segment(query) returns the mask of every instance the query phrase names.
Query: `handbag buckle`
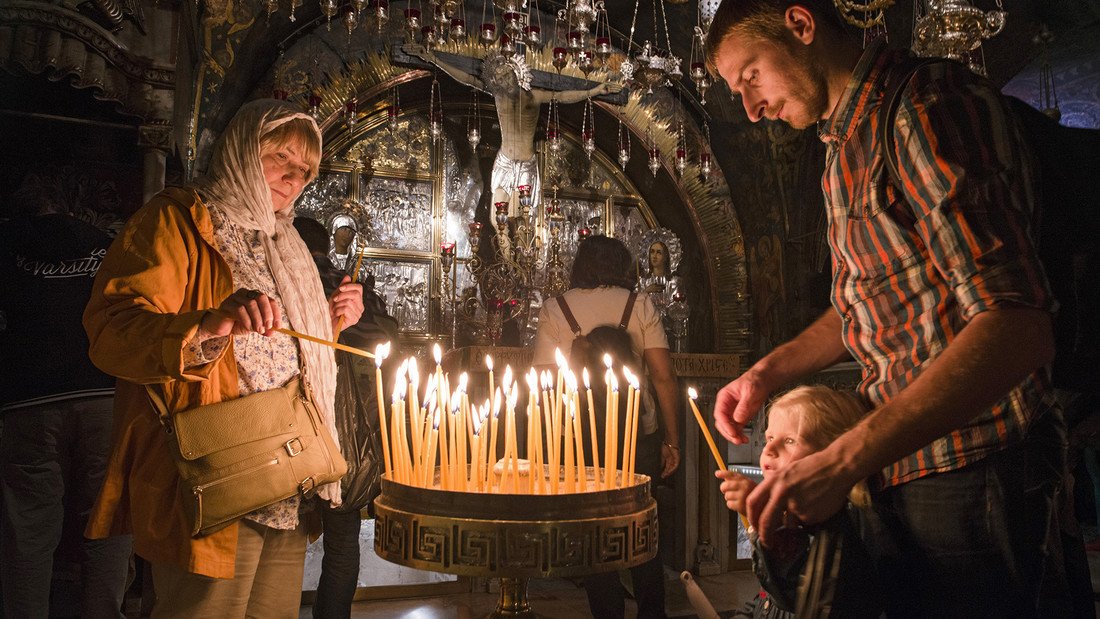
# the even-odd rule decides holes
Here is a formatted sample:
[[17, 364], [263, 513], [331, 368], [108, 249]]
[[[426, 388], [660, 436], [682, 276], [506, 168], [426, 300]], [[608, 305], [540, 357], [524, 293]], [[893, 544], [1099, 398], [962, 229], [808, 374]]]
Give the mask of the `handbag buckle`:
[[304, 494], [314, 489], [315, 485], [315, 482], [312, 476], [308, 477], [299, 484], [299, 491]]
[[299, 438], [296, 437], [289, 440], [285, 443], [285, 447], [288, 453], [291, 457], [297, 456], [303, 452], [304, 448]]

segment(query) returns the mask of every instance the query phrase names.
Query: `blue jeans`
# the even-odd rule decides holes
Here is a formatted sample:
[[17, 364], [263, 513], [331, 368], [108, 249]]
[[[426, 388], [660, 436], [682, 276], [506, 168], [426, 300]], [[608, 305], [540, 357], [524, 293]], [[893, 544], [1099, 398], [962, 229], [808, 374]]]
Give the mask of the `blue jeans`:
[[[100, 397], [71, 400], [6, 412], [0, 443], [0, 490], [3, 499], [0, 514], [0, 577], [2, 581], [4, 616], [15, 618], [46, 618], [49, 613], [54, 554], [61, 540], [66, 514], [78, 517], [77, 529], [82, 531], [105, 474], [111, 441], [113, 399]], [[126, 586], [133, 539], [127, 535], [100, 539], [82, 539], [77, 553], [81, 566], [82, 611], [88, 617], [122, 617], [121, 608]]]
[[1053, 496], [1063, 477], [1066, 453], [1066, 432], [1061, 416], [1054, 410], [1035, 422], [1024, 441], [963, 468], [918, 479], [872, 494], [872, 508], [862, 533], [886, 588], [888, 617], [983, 618], [1036, 617], [1049, 525], [1053, 512]]
[[358, 510], [343, 512], [332, 509], [326, 501], [317, 501], [321, 506], [322, 519], [324, 530], [322, 538], [323, 552], [321, 572], [312, 609], [314, 619], [325, 619], [348, 618], [357, 587], [360, 564], [360, 538], [361, 516]]

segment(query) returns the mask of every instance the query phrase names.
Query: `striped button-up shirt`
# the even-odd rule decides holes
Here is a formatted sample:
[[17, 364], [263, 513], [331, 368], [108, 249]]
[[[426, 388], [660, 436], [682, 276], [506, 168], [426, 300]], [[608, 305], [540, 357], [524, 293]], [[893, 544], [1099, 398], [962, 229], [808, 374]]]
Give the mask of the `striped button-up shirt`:
[[[820, 135], [828, 149], [823, 185], [829, 220], [828, 238], [833, 255], [833, 305], [842, 318], [843, 341], [862, 368], [861, 391], [873, 406], [881, 405], [911, 383], [979, 312], [1008, 307], [1055, 309], [1032, 239], [1034, 192], [1033, 164], [1016, 119], [1010, 116], [993, 85], [957, 63], [935, 63], [917, 71], [904, 93], [895, 125], [904, 195], [893, 188], [876, 130], [888, 71], [906, 54], [878, 43], [866, 49], [832, 116], [822, 124]], [[992, 407], [974, 417], [967, 424], [883, 470], [884, 485], [895, 485], [932, 473], [960, 468], [1022, 439], [1030, 422], [1048, 407], [1049, 378], [1045, 369], [1028, 376]]]

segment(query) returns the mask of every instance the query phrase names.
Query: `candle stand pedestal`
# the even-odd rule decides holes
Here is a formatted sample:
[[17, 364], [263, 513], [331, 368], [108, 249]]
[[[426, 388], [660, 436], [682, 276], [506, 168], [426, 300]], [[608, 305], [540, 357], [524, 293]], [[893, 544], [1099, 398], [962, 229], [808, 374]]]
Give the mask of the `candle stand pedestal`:
[[[565, 494], [499, 494], [448, 491], [410, 486], [394, 482], [383, 474], [381, 495], [375, 499], [375, 552], [380, 558], [410, 567], [444, 573], [500, 579], [500, 600], [490, 618], [537, 618], [528, 601], [527, 585], [530, 578], [572, 577], [633, 567], [655, 557], [658, 549], [657, 503], [650, 496], [650, 479], [645, 475], [634, 475], [633, 484], [626, 488]], [[592, 467], [587, 468], [589, 479], [593, 479]]]

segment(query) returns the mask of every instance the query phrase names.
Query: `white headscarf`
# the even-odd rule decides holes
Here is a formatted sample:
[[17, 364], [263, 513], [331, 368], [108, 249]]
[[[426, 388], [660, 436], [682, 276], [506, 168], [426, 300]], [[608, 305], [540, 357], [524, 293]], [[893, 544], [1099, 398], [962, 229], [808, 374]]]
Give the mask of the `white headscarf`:
[[[291, 324], [298, 330], [331, 341], [333, 337], [328, 304], [315, 263], [293, 225], [293, 205], [275, 213], [270, 190], [264, 176], [261, 161], [260, 138], [285, 123], [298, 118], [306, 120], [315, 133], [319, 152], [322, 135], [312, 117], [274, 98], [247, 102], [232, 119], [214, 147], [208, 173], [194, 182], [206, 198], [220, 207], [225, 217], [238, 226], [258, 231], [273, 277]], [[339, 444], [334, 415], [336, 364], [332, 348], [299, 339], [302, 366], [325, 424], [335, 441]], [[335, 506], [341, 501], [339, 482], [319, 487], [318, 494]]]

